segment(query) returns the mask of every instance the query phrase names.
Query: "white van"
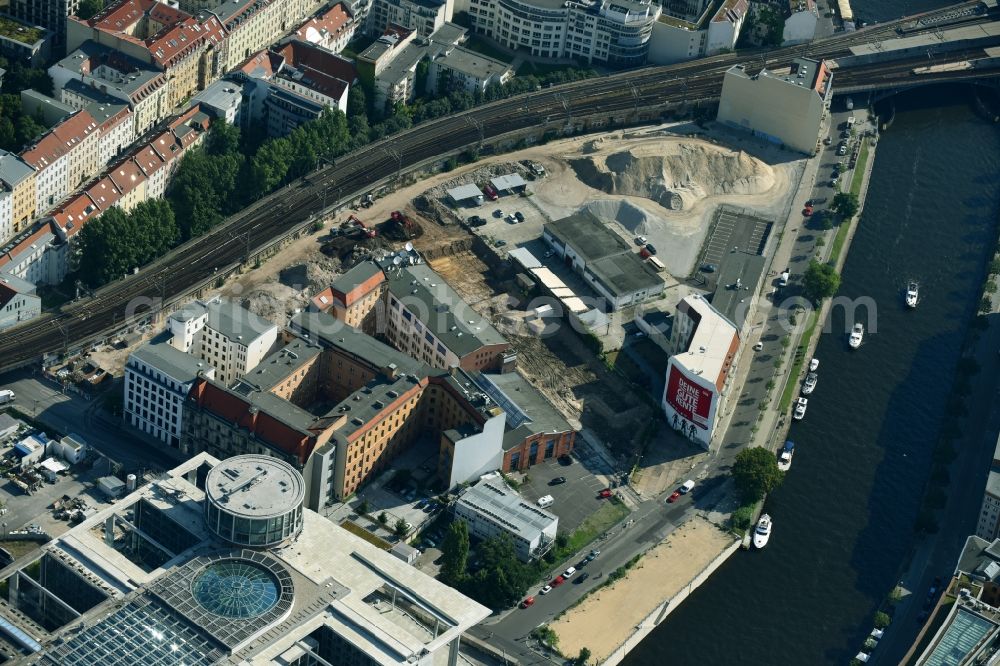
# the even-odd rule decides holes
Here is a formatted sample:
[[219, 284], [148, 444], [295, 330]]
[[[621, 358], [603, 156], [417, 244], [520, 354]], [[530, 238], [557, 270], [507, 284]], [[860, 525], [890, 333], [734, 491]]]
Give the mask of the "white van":
[[679, 490], [682, 494], [686, 494], [692, 490], [695, 486], [695, 482], [692, 480], [687, 480], [680, 486]]
[[0, 404], [4, 404], [15, 401], [15, 395], [13, 391], [9, 390], [0, 390]]
[[554, 499], [550, 494], [545, 496], [541, 497], [537, 500], [537, 505], [541, 508], [546, 508], [550, 506], [554, 503]]
[[790, 272], [787, 268], [779, 275], [779, 286], [783, 287], [787, 286], [790, 278]]

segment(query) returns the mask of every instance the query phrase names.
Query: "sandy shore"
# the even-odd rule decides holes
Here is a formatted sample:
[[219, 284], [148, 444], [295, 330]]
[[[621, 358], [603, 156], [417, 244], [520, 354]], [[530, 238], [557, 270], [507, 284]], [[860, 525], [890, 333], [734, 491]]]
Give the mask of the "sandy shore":
[[591, 650], [594, 663], [600, 663], [631, 635], [639, 624], [659, 605], [679, 593], [732, 543], [735, 538], [699, 516], [690, 520], [672, 533], [662, 542], [647, 552], [626, 577], [596, 592], [550, 625], [559, 637], [558, 649], [565, 655], [576, 655], [584, 646]]

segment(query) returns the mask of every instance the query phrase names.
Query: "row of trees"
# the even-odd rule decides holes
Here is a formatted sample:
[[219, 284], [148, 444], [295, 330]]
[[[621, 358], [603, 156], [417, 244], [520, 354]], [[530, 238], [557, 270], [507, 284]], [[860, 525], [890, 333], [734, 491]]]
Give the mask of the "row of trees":
[[86, 283], [95, 286], [120, 278], [135, 268], [140, 267], [168, 252], [175, 244], [179, 235], [173, 209], [167, 201], [160, 199], [152, 199], [139, 204], [128, 214], [118, 207], [113, 207], [82, 227], [79, 240], [80, 254], [79, 274]]
[[480, 567], [473, 575], [468, 572], [469, 535], [467, 523], [459, 519], [451, 523], [442, 546], [442, 564], [440, 577], [443, 582], [459, 590], [481, 603], [495, 610], [507, 608], [518, 602], [537, 579], [537, 573], [534, 568], [521, 562], [517, 557], [511, 537], [505, 533], [483, 541], [477, 549]]
[[[116, 211], [107, 224], [89, 223], [88, 248], [103, 248], [98, 256], [110, 268], [98, 271], [82, 270], [98, 260], [94, 257], [81, 259], [81, 278], [91, 286], [97, 287], [124, 274], [128, 270], [158, 257], [176, 244], [204, 234], [249, 203], [312, 171], [325, 159], [330, 160], [421, 122], [469, 109], [478, 104], [535, 89], [544, 84], [575, 80], [595, 75], [593, 70], [566, 69], [552, 72], [540, 77], [530, 76], [515, 78], [502, 86], [493, 86], [484, 95], [454, 92], [442, 97], [394, 107], [388, 116], [373, 113], [363, 86], [354, 86], [349, 93], [347, 115], [338, 110], [329, 110], [316, 120], [302, 124], [285, 137], [265, 139], [258, 135], [241, 133], [239, 129], [223, 122], [214, 123], [205, 146], [193, 149], [183, 158], [167, 192], [167, 204], [156, 209], [170, 212], [170, 226], [178, 232], [166, 235], [163, 242], [152, 243], [124, 222], [133, 218]], [[123, 234], [138, 244], [133, 250], [105, 234]], [[35, 130], [29, 124], [21, 131], [15, 123], [12, 141]], [[5, 121], [14, 116], [5, 112], [0, 120], [0, 147], [4, 139]], [[370, 123], [370, 117], [379, 117], [378, 123]]]

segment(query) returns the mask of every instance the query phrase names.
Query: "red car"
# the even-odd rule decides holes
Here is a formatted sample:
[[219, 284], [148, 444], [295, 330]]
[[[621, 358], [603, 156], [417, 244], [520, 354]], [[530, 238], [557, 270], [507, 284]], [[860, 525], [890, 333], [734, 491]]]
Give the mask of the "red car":
[[599, 498], [606, 499], [611, 497], [612, 493], [611, 489], [607, 488], [606, 488], [602, 490], [601, 490], [598, 495]]
[[673, 503], [678, 500], [681, 496], [681, 494], [679, 490], [675, 490], [669, 497], [667, 501], [669, 503]]
[[535, 601], [535, 597], [529, 596], [522, 601], [520, 605], [521, 609], [527, 608], [533, 605]]
[[560, 575], [556, 577], [550, 583], [552, 587], [557, 587], [565, 582], [565, 578], [561, 575]]

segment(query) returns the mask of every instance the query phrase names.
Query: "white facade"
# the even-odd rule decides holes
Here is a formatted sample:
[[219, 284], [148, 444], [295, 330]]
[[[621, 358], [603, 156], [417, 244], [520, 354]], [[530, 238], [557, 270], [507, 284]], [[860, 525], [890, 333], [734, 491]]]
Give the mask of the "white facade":
[[689, 439], [709, 450], [714, 439], [721, 416], [725, 413], [735, 368], [739, 358], [739, 339], [735, 325], [714, 309], [703, 296], [687, 296], [679, 305], [671, 331], [670, 346], [672, 352], [666, 373], [664, 393], [661, 402], [668, 424]]
[[101, 129], [98, 145], [98, 156], [100, 169], [104, 169], [116, 157], [135, 140], [134, 116], [129, 109], [125, 109], [121, 119], [113, 123], [106, 123]]
[[661, 12], [660, 4], [633, 0], [568, 1], [548, 0], [459, 0], [454, 10], [467, 12], [474, 32], [484, 34], [511, 49], [525, 48], [532, 56], [546, 58], [578, 58], [588, 62], [596, 61], [624, 67], [645, 64], [652, 28]]
[[467, 521], [470, 536], [486, 539], [503, 534], [510, 534], [517, 556], [525, 562], [543, 554], [555, 540], [558, 527], [558, 517], [525, 500], [505, 483], [499, 475], [490, 475], [464, 491], [453, 505], [456, 518]]
[[503, 461], [503, 441], [506, 419], [505, 413], [498, 413], [483, 424], [481, 432], [454, 439], [454, 453], [451, 463], [448, 487], [452, 488], [460, 484], [474, 480], [487, 473], [501, 468]]
[[0, 244], [4, 243], [7, 239], [14, 235], [13, 200], [13, 191], [0, 182]]
[[9, 256], [10, 261], [3, 262], [9, 257], [0, 257], [0, 275], [9, 275], [33, 284], [47, 284], [52, 285], [60, 283], [67, 273], [67, 243], [59, 241], [58, 237], [47, 228], [44, 227], [16, 247]]
[[60, 202], [70, 192], [67, 188], [69, 173], [69, 153], [61, 156], [53, 162], [38, 167], [36, 174], [36, 211], [40, 214], [49, 210]]
[[127, 424], [152, 437], [174, 447], [179, 445], [182, 428], [183, 403], [200, 371], [208, 378], [214, 378], [215, 373], [212, 367], [163, 343], [149, 343], [141, 347], [130, 355], [125, 368], [124, 407], [124, 419]]
[[242, 377], [260, 363], [277, 340], [277, 326], [256, 316], [235, 304], [225, 301], [213, 300], [206, 302], [196, 302], [171, 315], [168, 321], [168, 328], [172, 335], [169, 345], [178, 350], [199, 358], [216, 369], [216, 380], [228, 385]]
[[749, 131], [770, 141], [807, 154], [815, 154], [822, 121], [831, 97], [832, 74], [826, 68], [825, 63], [797, 58], [788, 74], [779, 74], [764, 70], [753, 76], [749, 75], [743, 66], [735, 66], [725, 73], [717, 120], [731, 126]]
[[662, 17], [653, 26], [649, 47], [648, 60], [649, 64], [671, 64], [700, 57], [704, 54], [708, 35], [707, 30], [699, 29], [692, 24], [675, 20], [670, 17]]
[[71, 434], [64, 437], [53, 446], [54, 451], [49, 453], [54, 453], [70, 464], [75, 464], [83, 460], [87, 452], [87, 445], [84, 439], [80, 436]]
[[41, 313], [41, 299], [35, 294], [34, 286], [16, 279], [7, 278], [0, 272], [0, 331], [36, 317]]
[[722, 52], [734, 50], [748, 11], [748, 5], [746, 0], [728, 0], [709, 23], [706, 44], [705, 55], [714, 55]]
[[391, 23], [416, 32], [427, 38], [445, 23], [452, 20], [454, 9], [454, 0], [442, 0], [438, 3], [415, 0], [374, 0], [367, 16], [367, 32], [381, 35]]

